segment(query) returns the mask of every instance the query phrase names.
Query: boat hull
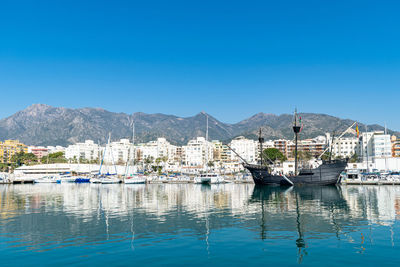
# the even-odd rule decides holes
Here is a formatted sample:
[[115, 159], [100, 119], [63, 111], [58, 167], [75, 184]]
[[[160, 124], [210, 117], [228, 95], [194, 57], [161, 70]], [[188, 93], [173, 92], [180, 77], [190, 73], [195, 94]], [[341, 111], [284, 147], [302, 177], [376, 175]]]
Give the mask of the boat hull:
[[271, 174], [268, 168], [264, 166], [256, 165], [247, 165], [247, 164], [243, 166], [251, 173], [253, 180], [256, 185], [265, 185], [286, 186], [291, 186], [292, 184], [288, 181], [283, 176]]
[[317, 168], [309, 170], [309, 173], [306, 173], [295, 176], [290, 176], [287, 178], [295, 184], [302, 185], [334, 185], [338, 183], [340, 178], [340, 174], [344, 171], [347, 165], [347, 161], [334, 161], [332, 162], [325, 162]]
[[268, 168], [264, 166], [256, 165], [244, 165], [245, 168], [251, 172], [252, 176], [255, 184], [262, 185], [276, 185], [280, 186], [303, 185], [333, 185], [338, 183], [340, 176], [341, 172], [345, 169], [347, 165], [347, 161], [334, 161], [330, 162], [325, 162], [317, 168], [308, 170], [307, 172], [301, 172], [301, 174], [296, 176], [287, 176], [275, 175], [271, 174]]
[[146, 183], [146, 179], [142, 178], [144, 179], [140, 178], [133, 178], [129, 179], [125, 179], [124, 183], [127, 184], [144, 184]]

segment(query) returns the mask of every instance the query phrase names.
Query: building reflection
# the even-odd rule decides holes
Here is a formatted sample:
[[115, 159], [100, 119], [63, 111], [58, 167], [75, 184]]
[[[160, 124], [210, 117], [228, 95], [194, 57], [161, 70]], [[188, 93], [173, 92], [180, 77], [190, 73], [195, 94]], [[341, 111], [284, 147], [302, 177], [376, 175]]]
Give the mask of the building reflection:
[[239, 222], [244, 227], [255, 233], [254, 237], [262, 240], [284, 238], [293, 240], [298, 252], [300, 263], [307, 251], [308, 240], [333, 235], [339, 240], [355, 229], [372, 224], [391, 226], [400, 218], [400, 187], [392, 186], [303, 187], [286, 188], [274, 187], [260, 187], [249, 184], [230, 184], [206, 186], [190, 184], [117, 185], [67, 184], [42, 184], [38, 185], [10, 185], [0, 186], [0, 213], [2, 233], [25, 233], [24, 239], [33, 245], [48, 241], [41, 233], [54, 234], [54, 240], [62, 240], [72, 235], [88, 237], [81, 242], [110, 239], [115, 233], [130, 233], [123, 237], [132, 241], [152, 234], [169, 233], [177, 228], [190, 230], [200, 238], [204, 238], [209, 249], [209, 237], [215, 229], [231, 227]]

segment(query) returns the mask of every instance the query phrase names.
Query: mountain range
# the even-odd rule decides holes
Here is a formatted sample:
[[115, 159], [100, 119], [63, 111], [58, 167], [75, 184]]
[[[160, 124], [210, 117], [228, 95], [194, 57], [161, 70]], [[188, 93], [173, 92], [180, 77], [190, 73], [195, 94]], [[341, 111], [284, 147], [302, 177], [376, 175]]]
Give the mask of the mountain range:
[[[109, 131], [112, 135], [112, 140], [117, 140], [121, 138], [128, 138], [132, 136], [132, 122], [135, 122], [135, 142], [139, 143], [154, 140], [158, 137], [164, 137], [173, 144], [178, 145], [186, 144], [190, 140], [198, 136], [205, 136], [206, 126], [206, 117], [209, 116], [209, 140], [219, 140], [227, 142], [236, 137], [242, 135], [248, 138], [257, 139], [258, 131], [261, 127], [263, 135], [266, 140], [284, 138], [293, 139], [292, 125], [293, 115], [289, 114], [276, 115], [264, 113], [260, 113], [234, 124], [224, 123], [203, 112], [191, 117], [180, 117], [172, 115], [159, 114], [148, 114], [139, 112], [131, 114], [110, 112], [100, 108], [84, 108], [74, 109], [59, 107], [54, 107], [43, 104], [35, 104], [6, 118], [0, 120], [0, 140], [11, 139], [17, 139], [28, 145], [60, 145], [64, 146], [89, 139], [104, 144], [107, 140]], [[327, 132], [342, 132], [355, 121], [348, 119], [343, 119], [323, 114], [307, 113], [300, 113], [304, 127], [301, 135], [302, 139], [323, 135]], [[367, 125], [369, 131], [384, 130], [381, 125]], [[361, 132], [366, 127], [363, 123], [358, 123]], [[400, 136], [399, 132], [388, 130], [388, 133]]]

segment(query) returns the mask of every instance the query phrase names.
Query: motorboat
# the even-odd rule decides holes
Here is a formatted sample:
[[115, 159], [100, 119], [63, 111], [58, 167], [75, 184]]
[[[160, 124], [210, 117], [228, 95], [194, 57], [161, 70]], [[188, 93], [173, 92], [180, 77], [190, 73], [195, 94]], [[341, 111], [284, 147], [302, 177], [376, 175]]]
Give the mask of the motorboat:
[[60, 183], [61, 181], [60, 182], [60, 177], [58, 176], [44, 176], [40, 178], [34, 180], [34, 183]]
[[201, 184], [214, 184], [223, 183], [225, 179], [218, 174], [214, 173], [203, 173], [205, 174], [200, 174], [200, 175], [195, 177], [194, 179], [194, 183]]

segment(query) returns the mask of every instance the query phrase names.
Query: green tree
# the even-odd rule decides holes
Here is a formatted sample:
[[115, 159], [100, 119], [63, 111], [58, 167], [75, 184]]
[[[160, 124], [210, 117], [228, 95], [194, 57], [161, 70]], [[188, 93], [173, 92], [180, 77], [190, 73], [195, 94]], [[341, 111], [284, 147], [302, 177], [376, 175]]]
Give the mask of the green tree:
[[150, 157], [145, 158], [144, 162], [145, 164], [145, 169], [147, 170], [149, 169], [149, 165], [151, 165], [153, 163], [154, 159], [151, 155]]
[[356, 153], [352, 154], [352, 155], [349, 160], [350, 163], [354, 163], [358, 162], [358, 155], [359, 154]]
[[38, 158], [32, 153], [25, 153], [22, 151], [15, 154], [11, 157], [11, 164], [14, 169], [23, 165], [28, 165], [37, 164], [38, 160]]
[[49, 164], [56, 163], [67, 163], [68, 161], [64, 156], [64, 152], [54, 152], [56, 153], [52, 153], [44, 157], [42, 157], [41, 161], [42, 163], [46, 163], [48, 162]]
[[269, 161], [270, 160], [274, 162], [278, 161], [282, 162], [287, 160], [286, 156], [284, 155], [283, 154], [279, 149], [275, 148], [268, 148], [264, 150], [262, 154], [263, 158], [265, 161]]
[[312, 154], [308, 151], [304, 151], [302, 154], [302, 157], [301, 158], [305, 160], [310, 160], [312, 158]]
[[3, 172], [8, 172], [9, 168], [9, 164], [5, 163], [0, 163], [0, 171]]
[[324, 153], [321, 157], [321, 159], [325, 161], [329, 160], [330, 156], [331, 156], [330, 152], [328, 152]]

